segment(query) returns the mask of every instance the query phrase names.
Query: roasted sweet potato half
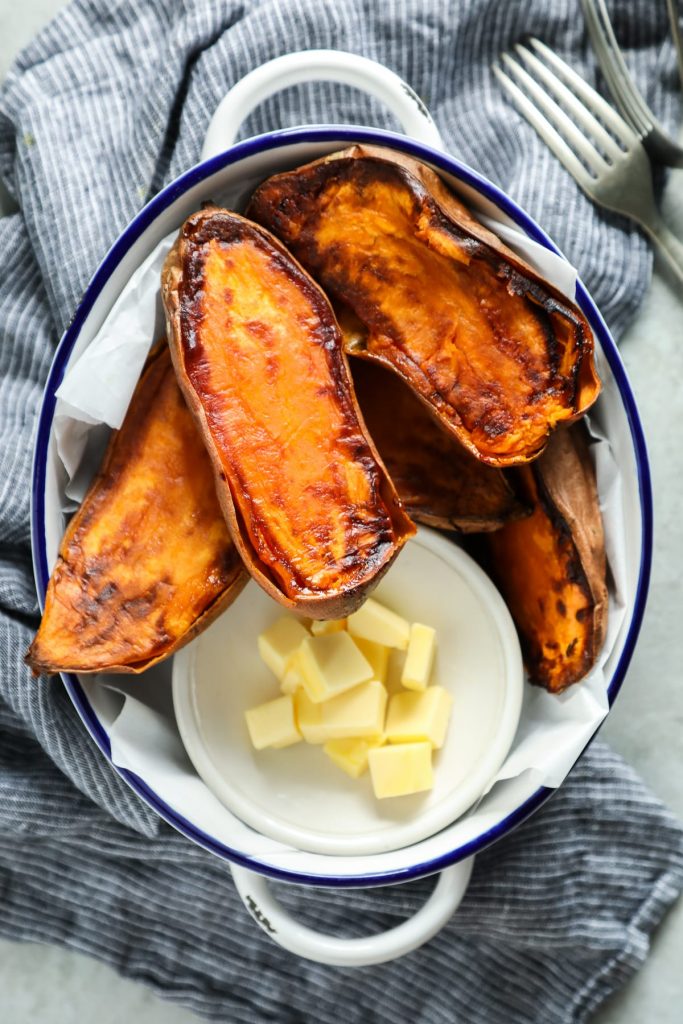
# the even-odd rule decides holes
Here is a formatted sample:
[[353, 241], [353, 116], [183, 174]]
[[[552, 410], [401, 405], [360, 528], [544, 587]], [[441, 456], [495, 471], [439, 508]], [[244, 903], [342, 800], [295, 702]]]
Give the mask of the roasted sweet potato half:
[[530, 680], [553, 692], [559, 692], [588, 674], [601, 649], [606, 631], [608, 602], [603, 529], [594, 473], [582, 427], [578, 425], [555, 433], [540, 459], [518, 471], [528, 500], [533, 504], [533, 514], [486, 537], [490, 567], [518, 627]]
[[121, 429], [113, 434], [100, 471], [80, 507], [68, 525], [47, 590], [45, 608], [40, 627], [26, 657], [34, 673], [77, 672], [139, 673], [164, 659], [193, 638], [234, 601], [249, 577], [231, 540], [217, 499], [210, 460], [176, 381], [166, 342], [151, 355], [133, 397]]
[[486, 465], [476, 459], [444, 428], [400, 377], [381, 366], [363, 359], [352, 359], [350, 363], [357, 399], [367, 427], [404, 505], [413, 520], [437, 528], [469, 533], [490, 531], [530, 513], [530, 507], [520, 501], [506, 472]]
[[392, 367], [438, 415], [444, 424], [478, 459], [495, 466], [511, 466], [537, 457], [557, 424], [577, 418], [596, 398], [600, 387], [594, 366], [592, 332], [583, 314], [474, 218], [432, 170], [391, 150], [357, 146], [265, 181], [252, 196], [247, 214], [278, 236], [335, 301], [345, 301], [367, 330], [355, 343], [353, 352]]
[[344, 616], [360, 604], [414, 530], [359, 416], [337, 322], [327, 297], [273, 236], [235, 213], [213, 207], [191, 216], [183, 226], [162, 272], [162, 289], [176, 374], [213, 460], [219, 498], [235, 543], [254, 579], [278, 602], [320, 618]]

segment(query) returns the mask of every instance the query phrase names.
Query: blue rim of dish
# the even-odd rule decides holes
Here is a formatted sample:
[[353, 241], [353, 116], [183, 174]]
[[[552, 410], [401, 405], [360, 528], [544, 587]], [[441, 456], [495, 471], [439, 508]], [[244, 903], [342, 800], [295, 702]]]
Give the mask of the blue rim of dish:
[[[33, 469], [31, 518], [35, 577], [42, 608], [49, 576], [44, 507], [48, 445], [56, 403], [56, 392], [81, 329], [109, 278], [128, 250], [160, 213], [191, 188], [227, 166], [268, 149], [276, 149], [298, 143], [379, 143], [391, 146], [432, 165], [462, 181], [490, 200], [530, 237], [561, 257], [562, 253], [536, 222], [489, 180], [452, 157], [398, 133], [366, 128], [330, 127], [284, 129], [251, 138], [191, 168], [155, 196], [127, 226], [101, 262], [57, 348], [48, 378], [37, 427]], [[511, 831], [539, 808], [557, 790], [541, 787], [512, 813], [473, 840], [428, 861], [405, 868], [365, 874], [357, 877], [307, 874], [280, 869], [244, 855], [211, 837], [171, 808], [137, 774], [112, 764], [110, 740], [75, 674], [61, 674], [72, 701], [91, 736], [118, 773], [145, 802], [178, 831], [217, 856], [278, 880], [315, 886], [360, 888], [407, 881], [433, 874], [479, 852]], [[645, 608], [651, 570], [653, 517], [651, 481], [645, 440], [633, 393], [615, 343], [603, 319], [581, 281], [577, 282], [576, 298], [599, 341], [617, 383], [629, 425], [636, 461], [641, 513], [641, 558], [632, 617], [621, 655], [607, 690], [610, 709], [621, 687], [636, 644]]]

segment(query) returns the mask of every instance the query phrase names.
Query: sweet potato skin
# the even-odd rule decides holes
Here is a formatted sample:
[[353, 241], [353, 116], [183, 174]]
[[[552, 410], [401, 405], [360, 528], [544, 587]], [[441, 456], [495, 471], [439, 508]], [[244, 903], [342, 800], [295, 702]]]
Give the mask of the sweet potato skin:
[[557, 693], [584, 677], [591, 669], [605, 640], [608, 606], [604, 537], [595, 478], [584, 433], [580, 425], [556, 432], [539, 460], [518, 471], [533, 507], [532, 515], [487, 536], [488, 566], [508, 604], [519, 631], [530, 681]]
[[39, 630], [26, 656], [34, 673], [79, 672], [140, 673], [163, 660], [197, 635], [234, 601], [249, 578], [228, 533], [215, 492], [211, 464], [176, 381], [166, 342], [153, 351], [133, 396], [122, 427], [111, 438], [99, 473], [67, 528], [47, 590], [45, 608]]
[[486, 532], [498, 529], [505, 524], [529, 514], [530, 508], [519, 499], [504, 471], [488, 466], [474, 458], [436, 419], [408, 386], [394, 373], [377, 364], [364, 359], [351, 359], [351, 368], [356, 395], [367, 427], [406, 509], [413, 520], [437, 528], [465, 533]]
[[162, 271], [162, 289], [175, 372], [213, 460], [219, 499], [234, 542], [253, 578], [279, 603], [321, 619], [343, 617], [359, 606], [414, 531], [371, 440], [365, 435], [342, 346], [340, 330], [326, 296], [273, 236], [233, 212], [210, 207], [190, 217], [184, 224]]
[[526, 463], [541, 453], [554, 427], [581, 415], [596, 399], [600, 386], [594, 367], [592, 331], [580, 311], [472, 217], [432, 170], [392, 150], [357, 146], [269, 179], [254, 192], [247, 214], [277, 235], [336, 301], [344, 301], [365, 326], [366, 334], [352, 350], [355, 354], [392, 366], [476, 457], [496, 467]]

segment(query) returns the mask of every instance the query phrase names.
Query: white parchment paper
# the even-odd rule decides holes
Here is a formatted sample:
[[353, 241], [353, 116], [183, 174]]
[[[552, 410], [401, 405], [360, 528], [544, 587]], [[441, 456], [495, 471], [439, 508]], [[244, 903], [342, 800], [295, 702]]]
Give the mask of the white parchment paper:
[[[88, 480], [97, 466], [88, 441], [97, 425], [120, 426], [151, 344], [162, 334], [163, 321], [159, 291], [160, 269], [176, 234], [165, 237], [133, 275], [88, 349], [69, 369], [59, 389], [55, 421], [58, 452], [68, 477], [66, 508], [70, 499], [80, 500]], [[619, 471], [608, 440], [588, 417], [606, 535], [611, 592], [607, 639], [597, 665], [586, 680], [561, 695], [554, 695], [527, 685], [519, 731], [510, 754], [492, 785], [532, 772], [536, 785], [559, 786], [608, 710], [606, 665], [620, 631], [624, 616], [626, 577]], [[133, 683], [119, 678], [111, 684], [125, 697], [125, 705], [110, 729], [114, 762], [135, 772], [152, 786], [182, 792], [181, 774], [175, 775], [178, 757], [160, 758], [160, 749], [173, 744], [173, 716], [154, 707], [153, 689], [145, 685], [144, 678]], [[509, 225], [485, 216], [481, 219], [570, 299], [574, 299], [577, 273], [572, 266]], [[252, 832], [255, 852], [261, 850], [263, 838]]]

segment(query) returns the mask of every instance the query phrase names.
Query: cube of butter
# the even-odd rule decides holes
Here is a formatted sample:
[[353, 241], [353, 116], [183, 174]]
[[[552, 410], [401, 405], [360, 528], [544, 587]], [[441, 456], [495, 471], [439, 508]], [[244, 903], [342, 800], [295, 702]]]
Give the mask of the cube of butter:
[[281, 693], [286, 694], [294, 694], [299, 688], [303, 687], [303, 677], [298, 662], [298, 648], [290, 657], [287, 662], [285, 671], [280, 686]]
[[348, 617], [347, 624], [348, 631], [352, 636], [373, 641], [388, 647], [404, 650], [408, 647], [410, 627], [407, 621], [375, 600], [370, 598], [362, 605], [360, 609]]
[[354, 637], [354, 642], [373, 669], [373, 678], [384, 684], [386, 683], [387, 672], [390, 649], [382, 644], [359, 637]]
[[316, 637], [307, 636], [302, 642], [297, 655], [297, 662], [302, 675], [304, 687], [311, 701], [317, 702], [326, 700], [373, 678], [372, 668], [346, 632], [339, 632]]
[[346, 630], [346, 619], [340, 619], [336, 620], [312, 620], [310, 628], [311, 634], [315, 636], [325, 635]]
[[281, 682], [284, 678], [289, 658], [309, 634], [301, 622], [292, 617], [286, 616], [279, 619], [270, 627], [258, 636], [258, 650], [262, 659]]
[[294, 697], [297, 725], [305, 740], [310, 743], [323, 743], [335, 739], [376, 737], [382, 734], [383, 730], [387, 696], [384, 687], [375, 680], [356, 687], [324, 702], [315, 703], [310, 700], [305, 690], [298, 690]]
[[390, 698], [385, 729], [389, 743], [396, 744], [410, 743], [418, 741], [428, 741], [433, 748], [439, 748], [443, 745], [448, 725], [452, 701], [451, 695], [442, 687], [432, 686], [421, 692], [398, 692]]
[[406, 657], [401, 678], [404, 687], [414, 690], [425, 690], [428, 684], [432, 669], [434, 657], [436, 640], [436, 631], [431, 627], [418, 623], [413, 623], [410, 627], [410, 633]]
[[254, 707], [245, 712], [246, 723], [253, 746], [259, 751], [268, 747], [277, 748], [285, 747], [300, 741], [301, 735], [296, 724], [294, 712], [294, 703], [291, 695], [286, 695]]
[[370, 749], [383, 745], [384, 741], [383, 735], [372, 738], [354, 738], [330, 740], [324, 744], [323, 750], [334, 763], [353, 778], [358, 778], [366, 771], [368, 764], [368, 754]]
[[433, 784], [432, 761], [432, 748], [429, 742], [418, 742], [391, 746], [385, 746], [368, 750], [368, 760], [375, 796], [379, 799], [408, 795], [431, 789]]

